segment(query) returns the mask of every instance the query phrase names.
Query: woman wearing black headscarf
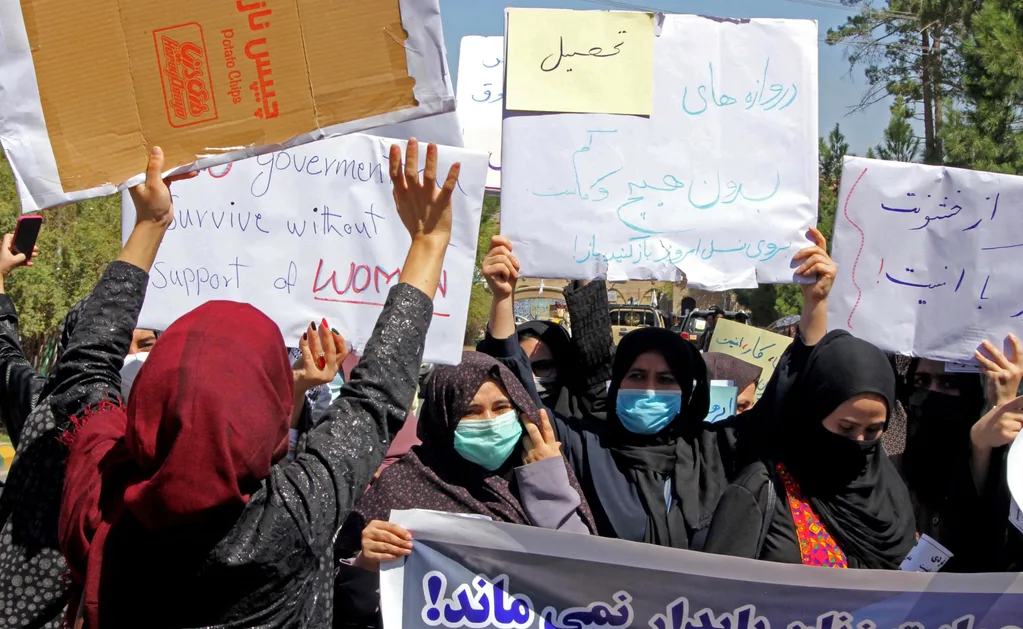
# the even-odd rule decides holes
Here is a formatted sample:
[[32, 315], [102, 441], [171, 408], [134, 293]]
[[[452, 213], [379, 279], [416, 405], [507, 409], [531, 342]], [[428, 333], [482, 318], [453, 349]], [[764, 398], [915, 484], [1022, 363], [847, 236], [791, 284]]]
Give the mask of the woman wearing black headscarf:
[[[551, 419], [566, 456], [581, 483], [601, 535], [671, 547], [700, 550], [716, 506], [731, 474], [753, 460], [745, 444], [756, 444], [750, 427], [758, 425], [758, 419], [749, 413], [713, 425], [704, 422], [710, 404], [706, 365], [696, 347], [666, 329], [646, 328], [627, 334], [618, 346], [607, 396], [610, 406], [604, 423], [553, 414]], [[804, 285], [804, 333], [812, 344], [824, 335], [826, 324], [826, 299], [836, 272], [819, 231], [810, 230], [816, 245], [800, 251], [795, 257], [803, 262], [795, 273], [804, 276], [816, 276], [816, 283]], [[519, 265], [510, 251], [492, 251], [484, 271], [497, 305], [512, 295]], [[489, 329], [496, 339], [515, 335], [511, 301], [502, 309], [494, 307]], [[524, 354], [501, 358], [529, 388], [532, 380]]]
[[[571, 337], [561, 324], [550, 321], [529, 321], [517, 326], [516, 333], [500, 339], [493, 337], [490, 328], [476, 350], [493, 356], [509, 356], [521, 349], [527, 357], [533, 383], [543, 405], [563, 417], [585, 418], [603, 420], [606, 416], [607, 387], [615, 346], [610, 326], [606, 285], [603, 281], [576, 281], [570, 283], [564, 290], [572, 331]], [[492, 238], [490, 251], [482, 264], [485, 277], [492, 278], [496, 268], [504, 268], [502, 260], [511, 254], [511, 243], [505, 236], [497, 235]], [[513, 295], [495, 291], [491, 313], [514, 306]]]
[[803, 365], [786, 354], [759, 407], [778, 414], [773, 456], [746, 469], [723, 495], [708, 534], [707, 552], [789, 563], [844, 568], [897, 569], [916, 543], [916, 532], [909, 492], [879, 442], [895, 401], [896, 378], [885, 355], [879, 349], [840, 330], [828, 334], [811, 352]]
[[737, 390], [736, 413], [742, 413], [752, 408], [756, 399], [757, 386], [762, 373], [762, 368], [730, 355], [711, 352], [702, 355], [708, 371], [708, 379], [712, 381], [729, 381]]

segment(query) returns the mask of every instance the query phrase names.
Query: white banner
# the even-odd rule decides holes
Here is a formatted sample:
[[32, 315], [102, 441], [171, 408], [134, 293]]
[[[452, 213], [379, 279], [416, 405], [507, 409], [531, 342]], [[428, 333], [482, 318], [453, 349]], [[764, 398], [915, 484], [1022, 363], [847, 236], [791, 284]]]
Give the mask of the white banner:
[[971, 361], [982, 340], [989, 339], [998, 346], [1011, 331], [1023, 337], [1023, 278], [1018, 271], [1020, 255], [1023, 250], [1023, 214], [1016, 210], [1023, 204], [1023, 177], [915, 164], [846, 157], [836, 216], [832, 255], [840, 269], [829, 303], [829, 327], [845, 329], [886, 351], [945, 361]]
[[671, 629], [1020, 629], [1023, 600], [1023, 576], [1017, 573], [956, 575], [893, 571], [837, 570], [735, 558], [422, 511], [392, 511], [390, 520], [412, 532], [415, 541], [411, 556], [381, 566], [381, 607], [384, 629], [431, 627], [453, 629], [598, 629], [636, 627]]
[[[391, 286], [396, 283], [411, 241], [394, 207], [388, 164], [389, 145], [397, 143], [404, 148], [406, 142], [352, 134], [272, 153], [202, 172], [198, 178], [174, 184], [175, 216], [154, 264], [139, 326], [163, 330], [177, 318], [208, 300], [234, 300], [253, 304], [277, 322], [288, 344], [293, 346], [310, 323], [325, 317], [360, 352], [368, 340]], [[486, 155], [457, 148], [439, 147], [439, 169], [445, 176], [452, 162], [461, 161], [462, 171], [453, 201], [454, 225], [425, 351], [424, 361], [456, 365], [460, 360], [472, 280], [487, 165]], [[126, 192], [121, 213], [125, 239], [134, 223], [134, 209]], [[420, 150], [421, 170], [426, 151]]]
[[597, 114], [509, 114], [505, 120], [502, 172], [502, 232], [512, 239], [525, 276], [539, 277], [679, 280], [684, 272], [693, 287], [719, 290], [793, 281], [791, 258], [806, 245], [805, 231], [816, 222], [818, 185], [817, 54], [818, 32], [815, 21], [770, 19], [733, 20], [684, 15], [658, 15], [656, 25], [653, 112], [651, 117]]
[[504, 37], [466, 36], [461, 41], [456, 99], [457, 109], [467, 148], [487, 152], [490, 156], [487, 189], [501, 189], [501, 150], [502, 116], [504, 101]]

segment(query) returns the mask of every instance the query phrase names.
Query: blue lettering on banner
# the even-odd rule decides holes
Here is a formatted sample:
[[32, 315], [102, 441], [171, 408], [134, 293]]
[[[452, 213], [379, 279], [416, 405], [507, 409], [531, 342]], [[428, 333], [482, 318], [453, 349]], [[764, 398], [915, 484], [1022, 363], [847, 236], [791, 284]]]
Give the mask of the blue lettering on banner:
[[[597, 601], [581, 607], [568, 608], [561, 611], [549, 606], [538, 613], [529, 597], [512, 593], [509, 576], [502, 574], [491, 580], [484, 574], [475, 575], [468, 584], [460, 584], [448, 595], [449, 582], [444, 573], [435, 570], [424, 574], [422, 582], [424, 601], [420, 616], [424, 624], [430, 627], [481, 629], [492, 627], [499, 629], [527, 629], [538, 623], [541, 629], [614, 629], [637, 626], [643, 621], [635, 617], [632, 594], [623, 590], [615, 593], [610, 602]], [[656, 613], [646, 624], [652, 629], [772, 629], [769, 619], [758, 613], [755, 605], [747, 604], [719, 614], [707, 606], [692, 613], [689, 598], [680, 596], [666, 606], [663, 613]], [[877, 623], [869, 618], [856, 619], [849, 611], [833, 610], [819, 615], [812, 624], [796, 621], [784, 625], [785, 629], [878, 629]], [[974, 629], [975, 617], [970, 613], [934, 629]], [[921, 622], [904, 622], [890, 629], [927, 629]], [[1012, 624], [988, 629], [1021, 629]]]

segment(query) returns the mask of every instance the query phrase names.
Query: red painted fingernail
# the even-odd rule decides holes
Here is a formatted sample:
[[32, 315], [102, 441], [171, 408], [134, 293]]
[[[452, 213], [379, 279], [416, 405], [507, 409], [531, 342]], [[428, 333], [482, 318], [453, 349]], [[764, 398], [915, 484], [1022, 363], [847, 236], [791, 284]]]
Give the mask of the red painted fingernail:
[[330, 326], [325, 318], [323, 318], [321, 322], [323, 327], [329, 329]]

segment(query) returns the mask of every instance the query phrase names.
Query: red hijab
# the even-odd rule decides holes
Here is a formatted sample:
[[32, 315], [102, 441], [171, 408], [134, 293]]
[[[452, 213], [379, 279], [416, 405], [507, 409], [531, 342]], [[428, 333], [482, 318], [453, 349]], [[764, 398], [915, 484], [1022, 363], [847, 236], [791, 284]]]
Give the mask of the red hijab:
[[[59, 527], [60, 542], [76, 583], [81, 586], [87, 627], [99, 627], [101, 599], [101, 575], [104, 561], [119, 561], [103, 548], [111, 531], [127, 510], [148, 531], [156, 532], [184, 525], [203, 525], [211, 512], [240, 511], [288, 449], [288, 431], [293, 402], [293, 381], [285, 343], [277, 326], [254, 306], [224, 301], [206, 303], [178, 320], [163, 335], [136, 378], [127, 407], [105, 405], [81, 420], [68, 459]], [[68, 614], [75, 614], [80, 601], [73, 601]]]

